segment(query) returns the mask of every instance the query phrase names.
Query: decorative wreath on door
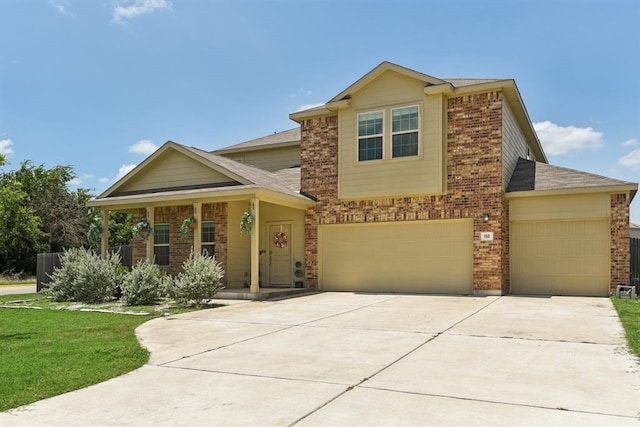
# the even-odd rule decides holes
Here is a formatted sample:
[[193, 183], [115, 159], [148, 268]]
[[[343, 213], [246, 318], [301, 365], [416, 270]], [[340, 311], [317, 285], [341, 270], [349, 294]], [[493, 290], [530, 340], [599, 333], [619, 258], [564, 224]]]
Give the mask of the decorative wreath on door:
[[275, 234], [273, 238], [273, 243], [279, 248], [283, 248], [287, 246], [288, 242], [288, 237], [285, 232], [280, 231]]

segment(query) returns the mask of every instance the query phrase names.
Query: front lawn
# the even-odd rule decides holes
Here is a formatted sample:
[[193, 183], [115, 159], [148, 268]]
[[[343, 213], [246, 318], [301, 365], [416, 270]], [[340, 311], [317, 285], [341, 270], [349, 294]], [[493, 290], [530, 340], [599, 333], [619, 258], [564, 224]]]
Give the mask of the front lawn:
[[633, 353], [639, 357], [640, 357], [640, 300], [620, 299], [613, 297], [611, 299], [625, 330], [628, 344]]
[[5, 410], [101, 382], [140, 367], [148, 360], [148, 352], [139, 345], [134, 333], [136, 327], [148, 320], [151, 316], [134, 316], [106, 313], [95, 313], [74, 311], [19, 309], [0, 308], [0, 377], [2, 384], [0, 388], [0, 412]]
[[[101, 382], [141, 367], [148, 359], [148, 352], [138, 344], [134, 331], [136, 327], [154, 317], [193, 310], [194, 308], [177, 305], [173, 300], [167, 300], [157, 306], [127, 307], [118, 302], [99, 304], [57, 303], [42, 294], [24, 294], [20, 295], [0, 295], [0, 412], [6, 410]], [[212, 304], [207, 307], [214, 307], [220, 304]]]

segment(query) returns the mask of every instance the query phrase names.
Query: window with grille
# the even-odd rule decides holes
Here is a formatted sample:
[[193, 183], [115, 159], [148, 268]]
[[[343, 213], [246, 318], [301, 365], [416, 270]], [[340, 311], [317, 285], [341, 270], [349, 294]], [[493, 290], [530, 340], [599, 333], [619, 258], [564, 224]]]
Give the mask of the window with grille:
[[202, 254], [204, 255], [215, 256], [215, 223], [212, 221], [203, 221], [201, 225], [202, 232], [201, 237]]
[[158, 224], [153, 227], [154, 237], [154, 251], [155, 261], [157, 265], [162, 266], [168, 266], [170, 263], [169, 231], [169, 224]]

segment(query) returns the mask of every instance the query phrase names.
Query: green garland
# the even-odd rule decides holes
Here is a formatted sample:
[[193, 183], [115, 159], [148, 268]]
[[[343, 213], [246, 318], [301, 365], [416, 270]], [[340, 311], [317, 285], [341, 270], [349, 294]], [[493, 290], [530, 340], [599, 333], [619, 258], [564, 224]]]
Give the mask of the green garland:
[[152, 228], [147, 218], [144, 217], [139, 219], [139, 220], [132, 228], [132, 235], [135, 237], [140, 235], [143, 239], [147, 239], [152, 232]]
[[191, 216], [187, 218], [182, 222], [180, 229], [181, 236], [185, 238], [189, 236], [190, 225], [197, 222], [196, 218], [193, 216]]
[[242, 216], [241, 218], [240, 225], [240, 229], [241, 233], [248, 235], [251, 235], [253, 224], [253, 219], [254, 221], [253, 215], [249, 212], [245, 211]]

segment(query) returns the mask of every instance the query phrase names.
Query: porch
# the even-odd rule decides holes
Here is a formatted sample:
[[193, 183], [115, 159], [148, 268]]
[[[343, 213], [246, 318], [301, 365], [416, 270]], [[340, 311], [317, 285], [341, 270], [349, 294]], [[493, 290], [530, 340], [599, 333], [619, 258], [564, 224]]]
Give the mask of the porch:
[[260, 288], [258, 292], [253, 292], [248, 288], [226, 288], [217, 293], [214, 299], [235, 300], [250, 300], [255, 301], [272, 300], [276, 300], [306, 295], [316, 293], [315, 288]]

